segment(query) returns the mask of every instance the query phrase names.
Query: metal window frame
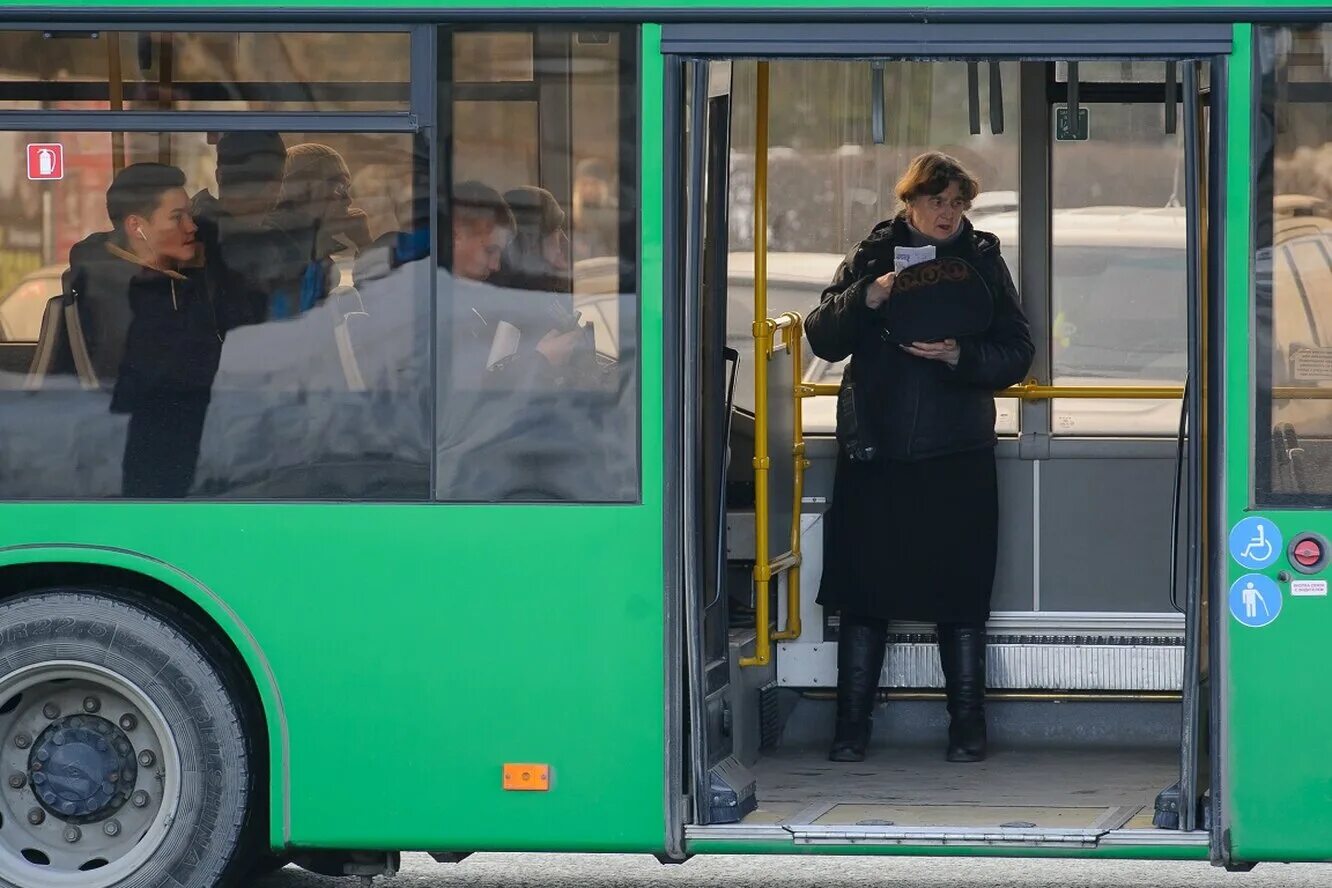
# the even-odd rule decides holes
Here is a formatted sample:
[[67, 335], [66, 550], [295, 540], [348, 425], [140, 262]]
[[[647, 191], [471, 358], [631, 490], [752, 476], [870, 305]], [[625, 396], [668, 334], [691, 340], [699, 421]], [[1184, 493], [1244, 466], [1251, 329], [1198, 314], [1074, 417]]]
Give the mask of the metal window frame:
[[818, 23], [714, 24], [687, 23], [663, 25], [662, 52], [690, 57], [907, 58], [916, 60], [951, 57], [986, 59], [1055, 60], [1120, 58], [1167, 59], [1207, 57], [1231, 52], [1233, 34], [1229, 25], [1110, 22], [1094, 29], [1064, 21], [1034, 25], [994, 23]]

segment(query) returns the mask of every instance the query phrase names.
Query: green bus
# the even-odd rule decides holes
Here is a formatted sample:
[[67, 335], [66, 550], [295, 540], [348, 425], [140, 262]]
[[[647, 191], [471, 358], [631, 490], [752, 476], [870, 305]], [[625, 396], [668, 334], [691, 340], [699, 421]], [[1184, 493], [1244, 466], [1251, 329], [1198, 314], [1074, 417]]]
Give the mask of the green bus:
[[[1332, 471], [1332, 26], [1318, 3], [958, 1], [926, 6], [752, 2], [425, 4], [91, 4], [7, 4], [0, 46], [0, 886], [242, 885], [257, 868], [289, 861], [332, 875], [388, 875], [406, 850], [454, 862], [475, 851], [637, 852], [675, 863], [702, 853], [964, 855], [1193, 860], [1226, 867], [1332, 859], [1332, 732], [1321, 704]], [[841, 368], [810, 355], [800, 326], [844, 252], [894, 209], [891, 185], [912, 156], [930, 148], [955, 154], [984, 181], [971, 218], [1000, 237], [1038, 347], [1029, 382], [996, 394], [1002, 531], [988, 659], [993, 755], [981, 765], [944, 762], [942, 682], [930, 627], [894, 626], [880, 686], [879, 734], [864, 764], [828, 763], [839, 626], [815, 601], [835, 453], [832, 407]], [[178, 247], [204, 260], [166, 273], [133, 243], [166, 205], [118, 204], [107, 191], [131, 167], [183, 179], [188, 208], [170, 211]], [[523, 238], [560, 277], [533, 283], [508, 252]], [[479, 213], [475, 194], [503, 194], [506, 213]], [[126, 385], [157, 372], [165, 389]]]

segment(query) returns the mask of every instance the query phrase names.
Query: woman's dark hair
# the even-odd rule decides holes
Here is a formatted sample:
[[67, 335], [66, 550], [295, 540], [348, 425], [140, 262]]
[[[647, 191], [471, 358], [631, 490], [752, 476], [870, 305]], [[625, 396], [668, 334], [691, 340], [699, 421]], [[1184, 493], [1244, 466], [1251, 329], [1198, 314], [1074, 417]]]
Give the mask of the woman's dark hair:
[[107, 213], [115, 230], [121, 230], [127, 217], [131, 215], [148, 216], [158, 207], [164, 194], [171, 190], [185, 187], [186, 175], [177, 167], [156, 163], [137, 163], [127, 167], [116, 176], [106, 195]]
[[935, 196], [946, 190], [950, 184], [958, 183], [963, 199], [971, 203], [980, 192], [980, 184], [977, 178], [963, 167], [958, 160], [940, 152], [929, 152], [916, 157], [896, 185], [896, 196], [904, 204], [922, 196]]

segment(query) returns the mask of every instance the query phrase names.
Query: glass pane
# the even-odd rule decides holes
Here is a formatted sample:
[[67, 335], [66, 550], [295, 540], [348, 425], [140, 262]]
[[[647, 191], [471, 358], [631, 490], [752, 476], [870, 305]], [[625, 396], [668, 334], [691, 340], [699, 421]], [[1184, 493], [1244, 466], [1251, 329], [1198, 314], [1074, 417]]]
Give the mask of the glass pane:
[[454, 81], [461, 83], [507, 82], [528, 82], [534, 79], [533, 34], [521, 32], [464, 32], [453, 35]]
[[[1017, 225], [1019, 120], [1017, 64], [1003, 64], [1005, 132], [996, 136], [989, 131], [989, 77], [982, 67], [981, 92], [982, 135], [969, 133], [966, 64], [893, 62], [885, 64], [884, 144], [874, 143], [871, 65], [866, 62], [782, 61], [770, 63], [768, 314], [773, 317], [790, 310], [805, 316], [815, 307], [845, 254], [880, 222], [898, 212], [893, 188], [912, 158], [926, 150], [942, 150], [958, 158], [981, 181], [982, 189], [969, 215], [976, 227], [996, 233], [1014, 280], [1018, 279]], [[755, 397], [753, 361], [753, 243], [755, 114], [757, 66], [753, 61], [734, 63], [733, 96], [728, 344], [739, 352], [735, 404], [752, 411]], [[807, 398], [802, 409], [806, 433], [832, 433], [835, 428], [835, 397]], [[805, 344], [806, 383], [839, 384], [844, 366], [817, 359]], [[995, 425], [1001, 434], [1018, 433], [1017, 401], [998, 400]]]
[[[1119, 61], [1081, 61], [1078, 66], [1078, 79], [1080, 83], [1164, 83], [1166, 76], [1166, 61], [1131, 60]], [[1068, 62], [1056, 62], [1056, 77], [1059, 82], [1067, 82]]]
[[[1183, 134], [1165, 134], [1163, 105], [1155, 104], [1091, 105], [1090, 141], [1054, 143], [1054, 232], [1052, 282], [1052, 381], [1055, 386], [1182, 386], [1187, 370], [1187, 258]], [[1180, 399], [1132, 400], [1058, 399], [1052, 404], [1052, 433], [1077, 436], [1175, 436], [1179, 431]]]
[[635, 500], [638, 494], [638, 383], [637, 260], [633, 237], [637, 210], [635, 122], [631, 109], [637, 81], [627, 32], [617, 30], [586, 39], [574, 30], [551, 28], [513, 34], [454, 34], [454, 58], [461, 59], [475, 39], [521, 38], [538, 49], [532, 68], [539, 99], [473, 93], [453, 103], [453, 193], [443, 221], [452, 230], [451, 272], [441, 285], [438, 337], [437, 496], [443, 500], [499, 502], [564, 501], [618, 502]]
[[1261, 505], [1296, 504], [1325, 507], [1332, 488], [1332, 403], [1326, 399], [1332, 386], [1332, 308], [1327, 295], [1332, 289], [1332, 176], [1327, 160], [1332, 154], [1332, 27], [1263, 28], [1260, 43], [1261, 85], [1256, 154], [1259, 158], [1256, 209], [1257, 255], [1255, 260], [1257, 367], [1256, 498]]
[[296, 111], [407, 111], [409, 106], [410, 40], [408, 33], [320, 33], [222, 32], [178, 33], [118, 31], [76, 33], [0, 32], [0, 55], [5, 61], [0, 77], [0, 110], [76, 109], [87, 110]]
[[30, 183], [23, 165], [0, 167], [1, 190], [30, 196], [7, 206], [7, 225], [25, 248], [0, 273], [0, 319], [7, 342], [0, 377], [0, 411], [17, 434], [0, 435], [0, 498], [63, 498], [426, 499], [429, 481], [428, 367], [430, 279], [426, 145], [410, 135], [227, 133], [214, 140], [207, 134], [5, 133], [12, 146], [47, 142], [63, 148], [64, 180]]

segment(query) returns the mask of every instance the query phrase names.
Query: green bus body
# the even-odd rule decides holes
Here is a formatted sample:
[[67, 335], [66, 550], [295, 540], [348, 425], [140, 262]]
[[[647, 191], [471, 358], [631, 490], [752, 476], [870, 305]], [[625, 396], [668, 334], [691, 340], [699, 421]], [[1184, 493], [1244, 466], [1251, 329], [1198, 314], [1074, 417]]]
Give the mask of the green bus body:
[[[682, 738], [669, 736], [666, 588], [671, 576], [667, 508], [676, 435], [667, 411], [666, 303], [677, 296], [664, 290], [664, 163], [680, 149], [664, 142], [666, 60], [654, 16], [728, 18], [782, 11], [787, 22], [825, 12], [816, 5], [769, 0], [657, 0], [607, 9], [598, 3], [521, 0], [493, 10], [497, 21], [537, 8], [554, 21], [577, 21], [582, 10], [640, 23], [641, 497], [630, 504], [560, 505], [229, 503], [0, 503], [0, 588], [9, 588], [32, 565], [87, 565], [127, 584], [146, 579], [202, 611], [243, 661], [262, 701], [268, 731], [270, 830], [272, 848], [456, 850], [671, 853], [668, 759]], [[1145, 23], [1236, 10], [1225, 125], [1224, 319], [1224, 425], [1219, 429], [1225, 470], [1209, 557], [1222, 567], [1210, 618], [1219, 622], [1211, 676], [1220, 682], [1220, 803], [1224, 818], [1209, 856], [1236, 862], [1332, 860], [1332, 718], [1321, 704], [1332, 612], [1327, 598], [1288, 599], [1281, 620], [1259, 631], [1229, 619], [1223, 593], [1244, 571], [1227, 556], [1222, 534], [1253, 509], [1253, 215], [1254, 25], [1270, 15], [1325, 8], [1312, 0], [1259, 9], [1235, 0], [1177, 0], [1168, 11], [1147, 0], [1105, 5], [1005, 0], [984, 4], [946, 0], [930, 7], [963, 19], [1019, 9], [1058, 23], [1063, 15], [1099, 12]], [[1208, 858], [1200, 845], [1080, 848], [799, 846], [708, 838], [688, 842], [689, 853], [766, 853]], [[340, 0], [292, 0], [279, 10], [236, 1], [186, 9], [268, 17], [296, 11], [335, 11], [351, 19], [366, 7]], [[507, 792], [500, 784], [506, 762], [548, 762], [553, 775], [550, 792]], [[1270, 510], [1286, 538], [1308, 530], [1332, 536], [1332, 518], [1315, 510]], [[452, 6], [407, 0], [396, 7], [449, 19]], [[10, 4], [15, 20], [32, 21], [32, 10], [69, 8], [61, 2]], [[130, 9], [110, 0], [95, 0], [82, 8], [89, 19]], [[6, 645], [22, 627], [0, 627], [0, 671]], [[161, 6], [164, 20], [182, 8], [150, 1], [134, 11]], [[486, 9], [467, 6], [469, 21], [484, 21]]]

